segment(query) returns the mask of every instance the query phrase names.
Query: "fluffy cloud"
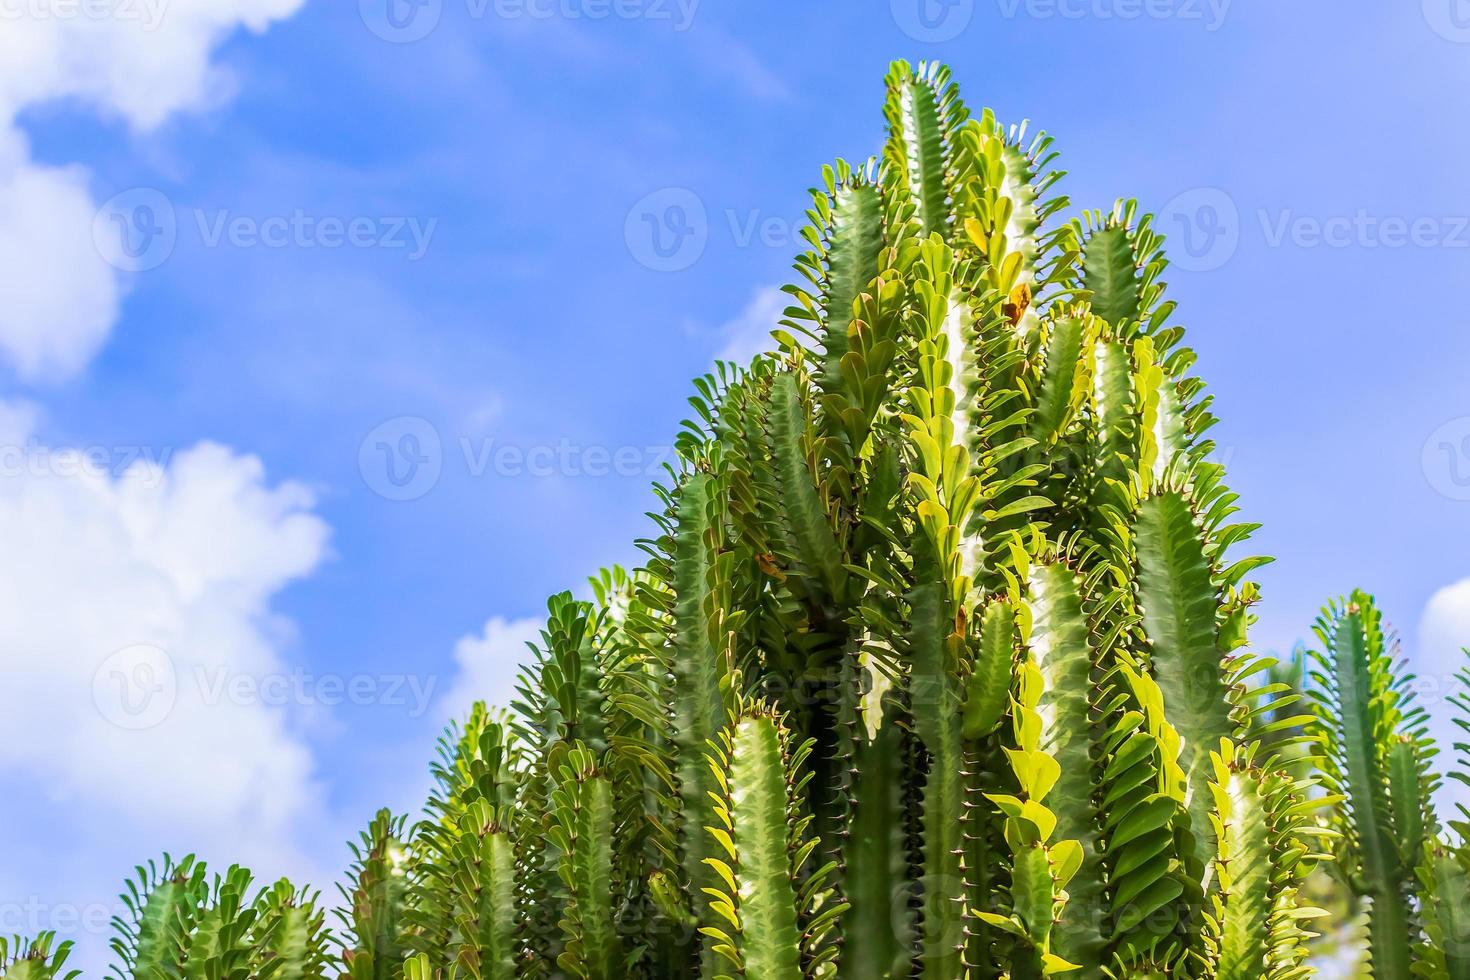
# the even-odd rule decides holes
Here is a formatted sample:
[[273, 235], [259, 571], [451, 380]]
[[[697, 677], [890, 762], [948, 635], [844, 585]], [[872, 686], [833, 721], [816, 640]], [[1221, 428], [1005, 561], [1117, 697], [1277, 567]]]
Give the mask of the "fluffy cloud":
[[[290, 624], [273, 610], [273, 599], [287, 584], [310, 573], [324, 557], [329, 534], [307, 489], [290, 483], [268, 484], [260, 460], [208, 443], [160, 459], [128, 461], [115, 451], [54, 450], [26, 437], [34, 410], [0, 405], [0, 593], [0, 776], [12, 788], [35, 786], [42, 795], [0, 819], [0, 825], [45, 816], [45, 824], [23, 829], [19, 836], [73, 866], [21, 869], [33, 895], [64, 887], [95, 902], [114, 892], [121, 869], [108, 839], [128, 839], [130, 852], [169, 838], [209, 854], [241, 859], [271, 873], [309, 869], [309, 860], [296, 852], [304, 828], [322, 818], [310, 749], [295, 728], [292, 702], [263, 696], [273, 678], [291, 677], [281, 653], [293, 636]], [[31, 837], [55, 834], [64, 842], [47, 849]], [[18, 927], [50, 926], [44, 917]]]
[[30, 106], [65, 99], [75, 100], [109, 117], [120, 117], [138, 131], [154, 128], [174, 113], [209, 107], [229, 95], [232, 80], [209, 60], [216, 45], [240, 26], [257, 32], [297, 10], [300, 0], [0, 0], [0, 298], [0, 352], [24, 379], [63, 378], [81, 370], [104, 341], [118, 313], [122, 288], [117, 271], [104, 260], [92, 238], [93, 218], [98, 208], [90, 193], [84, 168], [43, 166], [32, 162], [25, 138], [14, 125], [17, 115]]
[[[1457, 756], [1450, 747], [1456, 742], [1467, 741], [1466, 733], [1454, 724], [1455, 710], [1445, 699], [1463, 688], [1456, 674], [1470, 664], [1464, 651], [1470, 644], [1470, 577], [1439, 589], [1427, 603], [1419, 624], [1418, 643], [1413, 653], [1413, 666], [1420, 679], [1421, 699], [1431, 713], [1431, 731], [1442, 747], [1446, 761]], [[1446, 780], [1443, 794], [1446, 802], [1470, 804], [1470, 789], [1455, 780]], [[1451, 768], [1447, 763], [1438, 767], [1444, 772]]]
[[63, 98], [78, 99], [106, 113], [119, 115], [139, 129], [153, 128], [177, 111], [205, 108], [229, 94], [230, 78], [210, 62], [213, 49], [239, 26], [260, 33], [274, 21], [292, 15], [303, 0], [79, 0], [63, 3], [52, 0], [5, 0], [0, 5], [0, 18], [7, 22], [0, 41], [0, 111], [15, 112], [28, 105]]
[[756, 290], [741, 313], [720, 327], [718, 333], [725, 343], [717, 357], [745, 365], [757, 354], [775, 348], [775, 342], [769, 334], [777, 328], [784, 311], [793, 301], [780, 287], [768, 286]]
[[1420, 623], [1420, 668], [1422, 672], [1443, 676], [1454, 673], [1469, 665], [1463, 650], [1470, 646], [1470, 577], [1438, 590], [1427, 604]]
[[539, 641], [543, 620], [528, 618], [510, 620], [494, 616], [486, 622], [481, 634], [462, 637], [455, 646], [454, 659], [459, 670], [453, 686], [444, 696], [435, 715], [446, 719], [462, 717], [476, 700], [483, 700], [495, 707], [508, 707], [515, 694], [515, 682], [520, 669], [532, 656], [527, 644]]
[[[271, 613], [270, 600], [284, 585], [312, 571], [324, 554], [328, 528], [313, 512], [310, 492], [295, 484], [267, 485], [259, 460], [207, 443], [180, 453], [166, 465], [141, 460], [109, 474], [105, 456], [30, 444], [7, 446], [0, 460], [0, 536], [8, 543], [0, 557], [0, 669], [9, 679], [0, 689], [0, 765], [44, 767], [58, 792], [99, 801], [128, 815], [206, 827], [220, 821], [234, 833], [276, 835], [304, 802], [309, 790], [309, 755], [286, 730], [284, 716], [256, 697], [222, 694], [211, 681], [224, 673], [259, 678], [285, 673], [278, 649], [289, 636], [288, 624]], [[26, 736], [41, 729], [55, 732], [54, 739], [40, 745]]]
[[[92, 226], [96, 208], [86, 187], [86, 172], [80, 167], [54, 168], [28, 164], [14, 148], [7, 166], [5, 149], [0, 148], [0, 297], [0, 348], [21, 375], [28, 378], [67, 376], [81, 370], [100, 346], [119, 312], [120, 290], [114, 270], [103, 260], [93, 243]], [[19, 133], [0, 130], [0, 142], [23, 143]]]

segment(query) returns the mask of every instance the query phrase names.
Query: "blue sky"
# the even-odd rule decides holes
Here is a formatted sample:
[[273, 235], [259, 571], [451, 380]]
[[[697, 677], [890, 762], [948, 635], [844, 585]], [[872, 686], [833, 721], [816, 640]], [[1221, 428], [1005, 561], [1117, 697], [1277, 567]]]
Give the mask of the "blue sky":
[[[580, 585], [600, 564], [635, 561], [656, 474], [696, 376], [718, 355], [754, 352], [772, 324], [812, 183], [833, 156], [861, 159], [881, 146], [882, 77], [891, 58], [947, 60], [970, 102], [1055, 134], [1073, 212], [1136, 196], [1178, 256], [1167, 278], [1222, 418], [1216, 436], [1268, 566], [1256, 646], [1282, 652], [1304, 637], [1322, 599], [1360, 584], [1377, 592], [1426, 676], [1447, 676], [1470, 633], [1470, 331], [1466, 331], [1470, 132], [1451, 111], [1470, 82], [1470, 10], [1463, 1], [1246, 3], [1241, 0], [822, 0], [792, 4], [705, 0], [111, 0], [105, 25], [34, 0], [0, 22], [0, 309], [0, 435], [25, 451], [0, 482], [0, 523], [9, 540], [0, 663], [20, 681], [0, 697], [0, 772], [6, 781], [3, 933], [59, 924], [97, 961], [106, 935], [66, 917], [108, 902], [132, 864], [166, 846], [328, 879], [347, 859], [341, 841], [381, 803], [413, 806], [444, 714], [473, 695], [504, 699], [516, 656], [549, 592]], [[169, 711], [142, 724], [106, 699], [166, 674]], [[64, 448], [87, 450], [97, 465], [78, 477]]]

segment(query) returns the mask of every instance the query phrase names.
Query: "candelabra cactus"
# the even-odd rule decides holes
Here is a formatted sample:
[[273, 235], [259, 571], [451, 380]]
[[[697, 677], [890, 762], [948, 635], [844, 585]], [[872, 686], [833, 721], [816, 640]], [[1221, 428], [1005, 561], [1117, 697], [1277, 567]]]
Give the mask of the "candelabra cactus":
[[34, 941], [26, 942], [17, 938], [11, 942], [0, 936], [0, 976], [12, 980], [72, 980], [80, 975], [80, 971], [63, 972], [72, 947], [71, 943], [62, 943], [53, 947], [56, 935], [48, 932], [40, 934]]
[[[1306, 875], [1329, 856], [1370, 907], [1374, 976], [1470, 977], [1465, 945], [1470, 852], [1442, 837], [1431, 806], [1430, 750], [1365, 596], [1328, 611], [1310, 714], [1299, 711], [1296, 675], [1247, 649], [1259, 558], [1236, 555], [1254, 527], [1240, 522], [1207, 433], [1215, 419], [1164, 291], [1162, 241], [1131, 201], [1059, 225], [1051, 139], [967, 110], [944, 67], [896, 64], [887, 79], [888, 139], [879, 160], [826, 167], [773, 352], [701, 378], [638, 570], [600, 573], [586, 601], [558, 594], [508, 716], [479, 707], [442, 740], [435, 792], [420, 823], [381, 812], [356, 846], [338, 958], [313, 901], [284, 883], [249, 901], [247, 872], [212, 879], [191, 859], [141, 871], [117, 945], [123, 975], [441, 980], [525, 977], [1022, 979], [1054, 976], [1293, 980], [1306, 974], [1314, 910], [1298, 894]], [[66, 956], [42, 938], [0, 977], [52, 976]]]
[[470, 886], [516, 933], [490, 960], [519, 975], [977, 978], [1080, 975], [1293, 976], [1300, 974], [1311, 910], [1297, 905], [1295, 889], [1320, 852], [1311, 787], [1276, 766], [1292, 693], [1246, 682], [1271, 664], [1244, 651], [1258, 559], [1226, 557], [1246, 538], [1206, 433], [1214, 419], [1163, 294], [1161, 240], [1130, 202], [1047, 229], [1059, 209], [1049, 140], [969, 113], [942, 67], [896, 65], [886, 81], [889, 138], [880, 161], [827, 168], [774, 353], [702, 378], [642, 569], [601, 575], [593, 603], [558, 595], [512, 722], [496, 728], [496, 752], [517, 759], [503, 788], [501, 860], [445, 879], [446, 803], [414, 836], [408, 881], [442, 910], [401, 920], [428, 976], [469, 969], [481, 940], [450, 913]]
[[[1441, 781], [1430, 762], [1439, 751], [1427, 735], [1427, 713], [1413, 701], [1412, 676], [1406, 672], [1395, 637], [1385, 632], [1373, 597], [1359, 590], [1326, 608], [1315, 629], [1323, 649], [1313, 652], [1315, 718], [1309, 729], [1319, 745], [1318, 761], [1323, 785], [1332, 793], [1340, 834], [1333, 867], [1355, 896], [1366, 900], [1368, 924], [1367, 964], [1377, 980], [1418, 976], [1470, 980], [1470, 847], [1465, 846], [1470, 824], [1455, 820], [1452, 835], [1440, 827], [1433, 799]], [[1463, 692], [1454, 699], [1462, 708], [1470, 706]]]

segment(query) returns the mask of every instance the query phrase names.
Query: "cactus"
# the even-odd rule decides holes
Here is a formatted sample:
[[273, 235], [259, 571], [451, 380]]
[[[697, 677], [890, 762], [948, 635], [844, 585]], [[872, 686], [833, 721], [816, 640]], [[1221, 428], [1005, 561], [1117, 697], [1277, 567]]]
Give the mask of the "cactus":
[[[887, 141], [879, 159], [825, 168], [773, 352], [699, 378], [639, 570], [607, 569], [591, 581], [591, 601], [557, 594], [507, 717], [478, 706], [441, 741], [434, 793], [420, 822], [380, 812], [355, 848], [340, 939], [324, 932], [313, 901], [284, 882], [253, 899], [239, 869], [212, 883], [192, 859], [139, 871], [117, 942], [121, 977], [322, 976], [331, 967], [352, 980], [542, 977], [955, 978], [1126, 977], [1292, 980], [1306, 975], [1316, 909], [1303, 897], [1305, 876], [1326, 859], [1369, 906], [1374, 976], [1466, 977], [1470, 851], [1435, 818], [1433, 750], [1366, 595], [1329, 609], [1310, 677], [1249, 652], [1258, 558], [1236, 554], [1255, 526], [1232, 521], [1236, 501], [1212, 455], [1210, 402], [1164, 293], [1162, 239], [1132, 201], [1061, 224], [1051, 140], [968, 110], [943, 66], [897, 63], [887, 76]], [[8, 969], [60, 969], [44, 936]]]
[[[1050, 141], [969, 113], [943, 67], [896, 64], [887, 79], [889, 139], [880, 160], [827, 167], [775, 352], [699, 379], [695, 419], [684, 427], [644, 569], [599, 575], [592, 604], [559, 595], [516, 704], [517, 778], [498, 823], [515, 858], [518, 970], [527, 975], [701, 975], [973, 977], [1134, 974], [1295, 976], [1312, 912], [1296, 907], [1296, 887], [1319, 851], [1310, 783], [1272, 768], [1274, 752], [1256, 752], [1292, 699], [1278, 687], [1251, 691], [1246, 679], [1273, 665], [1242, 651], [1256, 591], [1245, 577], [1261, 560], [1226, 558], [1253, 528], [1229, 522], [1234, 504], [1205, 434], [1213, 419], [1163, 292], [1161, 240], [1131, 202], [1047, 230], [1058, 209]], [[443, 953], [444, 913], [408, 915], [423, 940], [406, 939], [436, 975], [456, 965]], [[416, 835], [414, 855], [445, 852], [443, 820]], [[1241, 860], [1278, 861], [1277, 870], [1244, 875]], [[426, 883], [442, 858], [414, 857]]]
[[16, 938], [10, 941], [0, 936], [0, 980], [73, 980], [80, 975], [80, 971], [62, 972], [73, 946], [67, 941], [53, 947], [56, 934], [46, 931], [29, 942]]
[[[1360, 590], [1326, 607], [1315, 628], [1323, 649], [1312, 651], [1315, 717], [1308, 730], [1319, 748], [1315, 756], [1335, 808], [1334, 823], [1341, 828], [1333, 868], [1345, 886], [1368, 906], [1367, 964], [1375, 978], [1424, 977], [1470, 978], [1470, 920], [1466, 920], [1466, 899], [1470, 897], [1470, 848], [1466, 844], [1466, 823], [1455, 820], [1453, 830], [1440, 826], [1433, 798], [1441, 780], [1431, 763], [1439, 751], [1427, 734], [1428, 713], [1414, 701], [1412, 674], [1407, 674], [1396, 637], [1385, 630], [1374, 597]], [[1470, 705], [1470, 698], [1463, 691], [1452, 700], [1463, 709]], [[1470, 716], [1456, 719], [1463, 728]]]

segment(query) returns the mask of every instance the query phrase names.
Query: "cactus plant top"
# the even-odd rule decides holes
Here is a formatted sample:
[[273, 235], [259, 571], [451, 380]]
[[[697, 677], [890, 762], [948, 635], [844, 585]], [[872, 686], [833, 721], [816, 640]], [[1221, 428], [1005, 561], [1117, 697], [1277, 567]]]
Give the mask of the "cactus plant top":
[[[422, 820], [381, 813], [361, 838], [335, 935], [312, 895], [284, 883], [257, 894], [242, 868], [211, 879], [192, 858], [140, 868], [116, 942], [120, 977], [433, 978], [1036, 978], [1052, 976], [1284, 980], [1308, 975], [1310, 942], [1324, 914], [1302, 896], [1313, 867], [1330, 859], [1372, 912], [1370, 952], [1376, 977], [1470, 977], [1464, 945], [1470, 862], [1434, 819], [1428, 743], [1365, 594], [1327, 610], [1307, 708], [1277, 665], [1248, 650], [1257, 566], [1210, 440], [1210, 402], [1164, 292], [1162, 239], [1131, 200], [1063, 223], [1051, 139], [967, 108], [943, 66], [896, 63], [886, 79], [887, 142], [876, 159], [824, 168], [774, 352], [699, 378], [640, 569], [602, 571], [587, 602], [560, 593], [507, 714], [480, 706], [446, 733]], [[0, 948], [3, 980], [59, 975], [66, 954], [47, 938]]]

